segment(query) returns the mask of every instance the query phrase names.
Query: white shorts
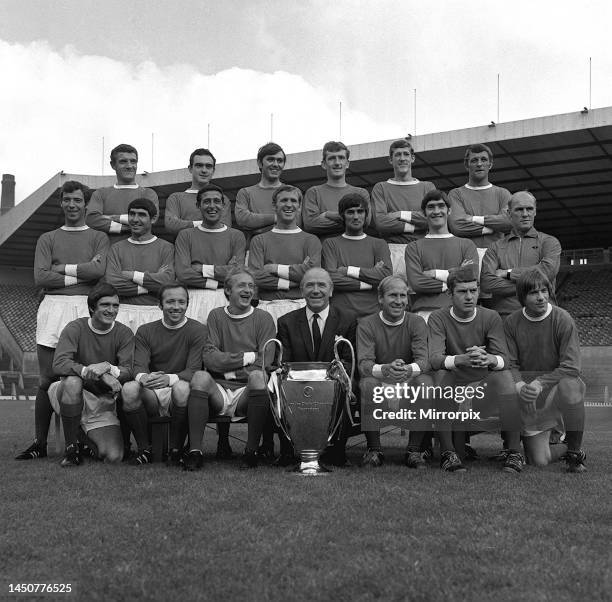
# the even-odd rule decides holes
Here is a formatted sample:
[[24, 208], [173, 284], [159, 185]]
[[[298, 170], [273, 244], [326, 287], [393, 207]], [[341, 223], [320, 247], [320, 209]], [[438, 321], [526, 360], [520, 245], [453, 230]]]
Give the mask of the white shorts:
[[121, 323], [129, 327], [132, 331], [135, 334], [139, 326], [143, 324], [155, 321], [162, 318], [162, 311], [158, 306], [142, 305], [120, 304], [118, 314], [116, 320]]
[[[488, 248], [477, 248], [478, 258], [479, 263], [478, 268], [478, 280], [480, 283], [480, 276], [482, 269], [482, 264], [483, 258]], [[492, 298], [492, 294], [490, 293], [480, 291], [479, 296], [480, 299], [488, 299]]]
[[524, 426], [521, 435], [525, 437], [531, 437], [552, 429], [559, 423], [559, 413], [553, 403], [556, 394], [558, 389], [558, 385], [554, 385], [550, 390], [545, 399], [543, 407], [538, 408], [535, 416], [528, 416], [522, 413], [522, 417]]
[[305, 299], [301, 298], [302, 299], [289, 299], [267, 300], [260, 300], [259, 303], [258, 308], [268, 312], [272, 317], [276, 326], [278, 318], [294, 310], [304, 308], [306, 305]]
[[56, 348], [61, 333], [67, 324], [72, 321], [82, 317], [88, 317], [89, 313], [87, 303], [87, 296], [83, 295], [45, 295], [38, 309], [37, 315], [36, 338], [37, 345]]
[[393, 271], [393, 275], [400, 275], [406, 278], [405, 251], [407, 246], [406, 244], [392, 243], [388, 243], [391, 259]]
[[[114, 399], [109, 395], [98, 396], [83, 388], [83, 410], [81, 416], [81, 426], [86, 433], [95, 429], [110, 426], [119, 426], [119, 421], [116, 415], [116, 407]], [[53, 409], [56, 414], [61, 415], [59, 399], [59, 391], [62, 381], [55, 381], [49, 388], [48, 393], [50, 402]]]
[[157, 398], [159, 406], [159, 415], [163, 417], [167, 417], [171, 415], [170, 413], [170, 409], [172, 398], [172, 387], [169, 386], [151, 390], [155, 393]]
[[242, 416], [235, 416], [236, 408], [238, 402], [243, 393], [246, 391], [246, 386], [233, 390], [224, 388], [217, 382], [217, 387], [223, 398], [223, 407], [222, 411], [218, 413], [218, 416], [229, 416], [232, 421], [242, 419]]
[[185, 315], [206, 325], [209, 312], [216, 307], [223, 307], [228, 304], [223, 288], [215, 290], [197, 289], [189, 289], [189, 304]]
[[433, 312], [435, 310], [420, 310], [416, 312], [416, 314], [422, 317], [425, 321], [427, 323], [430, 316]]

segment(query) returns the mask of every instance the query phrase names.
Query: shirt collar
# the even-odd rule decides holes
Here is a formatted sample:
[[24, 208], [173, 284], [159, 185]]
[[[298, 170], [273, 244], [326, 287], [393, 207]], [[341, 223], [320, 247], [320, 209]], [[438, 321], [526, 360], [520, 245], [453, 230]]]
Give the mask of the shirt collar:
[[198, 193], [198, 189], [189, 188], [183, 192], [191, 194], [196, 194]]
[[132, 237], [128, 238], [128, 242], [133, 243], [131, 244], [142, 245], [149, 244], [157, 240], [157, 237], [153, 234], [152, 238], [144, 241], [140, 241], [134, 240]]
[[349, 240], [362, 240], [366, 238], [367, 237], [366, 233], [362, 233], [361, 235], [356, 236], [352, 236], [348, 235], [345, 233], [344, 232], [341, 236], [346, 239]]
[[134, 184], [124, 185], [120, 185], [115, 183], [113, 186], [116, 189], [135, 189], [139, 188], [139, 185], [135, 183]]
[[275, 227], [273, 228], [272, 228], [271, 232], [275, 233], [284, 234], [293, 234], [297, 233], [302, 232], [301, 228], [297, 227], [293, 229], [290, 229], [286, 230]]
[[522, 312], [524, 317], [528, 320], [532, 322], [538, 322], [542, 321], [548, 317], [551, 314], [552, 310], [552, 305], [548, 302], [546, 313], [539, 317], [532, 317], [527, 314], [525, 307], [523, 307]]
[[389, 183], [395, 185], [403, 186], [408, 185], [414, 185], [420, 182], [421, 181], [416, 178], [411, 179], [413, 180], [407, 181], [397, 181], [391, 178], [386, 181]]
[[83, 231], [89, 229], [87, 225], [77, 226], [73, 227], [64, 225], [59, 228], [65, 231]]
[[224, 306], [224, 310], [227, 316], [228, 316], [232, 319], [241, 319], [249, 316], [253, 314], [254, 310], [255, 309], [251, 306], [250, 308], [246, 313], [238, 315], [231, 314], [228, 310], [228, 306]]
[[318, 313], [319, 317], [325, 322], [327, 319], [329, 315], [330, 306], [328, 305], [326, 308], [319, 312], [313, 312], [310, 308], [306, 307], [306, 314], [308, 322], [310, 323], [314, 314], [314, 313]]
[[394, 326], [399, 326], [403, 324], [406, 317], [406, 312], [402, 317], [402, 319], [396, 322], [391, 322], [387, 320], [383, 317], [383, 313], [384, 312], [380, 311], [379, 316], [382, 322], [386, 325], [396, 327]]
[[187, 318], [185, 316], [182, 321], [179, 324], [175, 325], [170, 325], [165, 322], [163, 318], [162, 317], [161, 321], [164, 327], [170, 330], [177, 330], [183, 327], [187, 322]]
[[[533, 227], [523, 236], [523, 238], [527, 237], [528, 238], [537, 238], [538, 233], [536, 229]], [[520, 235], [513, 230], [508, 234], [509, 238], [520, 238]]]
[[114, 320], [111, 326], [108, 330], [100, 330], [95, 328], [92, 323], [92, 320], [93, 319], [89, 318], [87, 323], [91, 331], [99, 335], [105, 335], [111, 332], [113, 329], [115, 325], [115, 321]]
[[451, 233], [441, 234], [431, 234], [429, 233], [425, 235], [425, 238], [429, 238], [434, 239], [432, 238], [442, 239], [451, 238], [455, 236]]
[[467, 189], [474, 190], [483, 190], [487, 189], [492, 188], [492, 184], [488, 183], [487, 185], [481, 186], [473, 186], [466, 182], [465, 186]]
[[206, 228], [201, 225], [196, 226], [200, 231], [204, 232], [213, 233], [218, 233], [223, 232], [227, 230], [227, 225], [223, 224], [222, 227], [215, 229]]
[[477, 314], [477, 308], [474, 308], [472, 316], [467, 318], [461, 318], [456, 315], [452, 306], [450, 309], [450, 314], [455, 321], [462, 323], [466, 323], [470, 322], [474, 320]]

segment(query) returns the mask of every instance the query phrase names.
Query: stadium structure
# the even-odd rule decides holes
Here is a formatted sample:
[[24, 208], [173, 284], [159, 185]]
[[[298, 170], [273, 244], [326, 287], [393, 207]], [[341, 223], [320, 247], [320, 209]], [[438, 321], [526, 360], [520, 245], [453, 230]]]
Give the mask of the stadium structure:
[[[612, 389], [610, 362], [612, 355], [612, 263], [612, 107], [551, 116], [417, 136], [410, 139], [417, 155], [413, 170], [414, 177], [434, 182], [438, 188], [446, 191], [464, 184], [468, 178], [462, 162], [465, 149], [468, 144], [487, 143], [495, 153], [491, 181], [514, 192], [528, 188], [538, 200], [535, 228], [559, 238], [563, 248], [561, 269], [557, 279], [557, 301], [576, 319], [581, 339], [584, 378], [587, 384], [587, 400], [593, 403], [608, 403]], [[39, 296], [33, 282], [34, 252], [38, 236], [63, 224], [63, 216], [59, 208], [59, 189], [66, 180], [78, 180], [92, 188], [113, 185], [116, 177], [74, 174], [59, 172], [20, 203], [14, 207], [14, 177], [3, 175], [2, 215], [0, 223], [0, 395], [22, 396], [32, 393], [37, 383], [35, 328]], [[375, 183], [393, 176], [387, 155], [391, 139], [351, 146], [351, 161], [347, 181], [370, 191]], [[282, 180], [304, 190], [324, 181], [319, 150], [288, 155]], [[217, 164], [214, 182], [221, 185], [232, 202], [240, 188], [254, 184], [260, 179], [257, 163], [253, 160]], [[162, 224], [166, 200], [171, 193], [187, 189], [192, 181], [188, 169], [139, 174], [138, 183], [155, 190], [159, 196]], [[171, 240], [161, 225], [154, 233]]]

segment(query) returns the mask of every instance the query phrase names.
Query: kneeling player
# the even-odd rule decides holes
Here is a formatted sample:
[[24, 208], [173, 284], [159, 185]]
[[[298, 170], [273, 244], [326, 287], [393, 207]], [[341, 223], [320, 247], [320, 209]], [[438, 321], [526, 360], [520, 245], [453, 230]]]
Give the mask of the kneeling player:
[[61, 414], [66, 445], [62, 466], [80, 465], [81, 460], [78, 442], [79, 430], [82, 426], [99, 459], [111, 462], [120, 462], [123, 456], [123, 442], [114, 400], [121, 391], [121, 384], [130, 378], [133, 349], [133, 335], [128, 327], [115, 321], [119, 307], [119, 298], [114, 288], [106, 283], [102, 283], [93, 288], [86, 299], [91, 318], [80, 318], [69, 323], [62, 332], [55, 353], [53, 365], [54, 372], [62, 379], [49, 387], [49, 395], [52, 406], [56, 412]]
[[[193, 387], [201, 390], [190, 399], [189, 412], [190, 455], [201, 454], [201, 443], [207, 419], [210, 412], [230, 418], [244, 416], [248, 417], [248, 439], [241, 465], [246, 468], [256, 467], [258, 462], [257, 453], [264, 426], [269, 414], [269, 401], [266, 389], [267, 383], [261, 369], [264, 364], [263, 347], [266, 341], [275, 337], [276, 331], [272, 317], [267, 312], [251, 307], [251, 301], [255, 293], [255, 282], [251, 273], [243, 268], [237, 268], [225, 278], [225, 288], [229, 306], [214, 309], [210, 312], [208, 322], [208, 337], [203, 356], [205, 367], [211, 373], [201, 372], [194, 377]], [[201, 466], [201, 460], [195, 467]], [[274, 350], [270, 347], [271, 356]]]
[[138, 453], [131, 463], [146, 464], [152, 461], [151, 445], [148, 432], [148, 416], [171, 416], [170, 431], [171, 463], [179, 464], [187, 429], [187, 407], [191, 391], [190, 382], [195, 372], [201, 368], [202, 351], [206, 335], [206, 326], [185, 316], [189, 300], [187, 290], [178, 282], [162, 286], [159, 292], [159, 304], [163, 315], [162, 319], [141, 325], [136, 332], [134, 359], [135, 380], [125, 384], [122, 391], [124, 414], [138, 444]]
[[522, 273], [517, 282], [517, 296], [523, 308], [512, 313], [504, 324], [510, 357], [510, 364], [520, 398], [523, 423], [523, 442], [528, 461], [537, 466], [545, 466], [554, 458], [549, 444], [550, 430], [558, 424], [561, 416], [565, 425], [567, 450], [565, 456], [568, 466], [568, 472], [584, 472], [586, 455], [581, 449], [585, 417], [584, 402], [585, 384], [580, 378], [580, 353], [578, 333], [574, 321], [566, 311], [549, 303], [552, 287], [547, 277], [536, 268]]
[[[407, 312], [408, 300], [408, 288], [404, 278], [397, 276], [387, 276], [379, 283], [378, 296], [381, 312], [360, 319], [357, 330], [357, 348], [362, 406], [362, 428], [366, 434], [367, 450], [362, 459], [362, 465], [374, 467], [382, 465], [384, 458], [381, 450], [380, 431], [367, 426], [376, 418], [372, 409], [376, 391], [400, 383], [408, 383], [415, 387], [432, 385], [432, 378], [424, 373], [430, 370], [427, 355], [427, 329], [425, 321], [420, 316]], [[411, 428], [405, 458], [406, 465], [413, 468], [419, 468], [425, 465], [421, 449], [424, 433], [429, 430], [429, 424], [423, 424], [415, 420], [414, 425], [418, 428]], [[400, 402], [411, 403], [412, 399], [401, 400], [398, 396], [393, 401], [397, 409], [405, 409]], [[411, 406], [420, 409], [425, 399], [420, 399]]]
[[[484, 412], [496, 402], [500, 415], [502, 430], [507, 431], [508, 451], [503, 469], [508, 472], [518, 473], [522, 470], [523, 458], [520, 452], [520, 419], [518, 405], [511, 374], [507, 368], [507, 349], [501, 319], [496, 312], [476, 305], [478, 297], [478, 285], [470, 265], [450, 274], [447, 282], [452, 301], [451, 307], [435, 310], [429, 317], [429, 358], [433, 369], [438, 371], [435, 376], [436, 386], [441, 387], [436, 404], [436, 411], [454, 413], [468, 408], [464, 398], [470, 393], [474, 409]], [[451, 434], [452, 420], [448, 415], [441, 415], [436, 425], [441, 447], [441, 469], [451, 472], [466, 470], [455, 450]], [[466, 427], [455, 421], [454, 427], [465, 432]], [[464, 453], [462, 444], [459, 449]]]

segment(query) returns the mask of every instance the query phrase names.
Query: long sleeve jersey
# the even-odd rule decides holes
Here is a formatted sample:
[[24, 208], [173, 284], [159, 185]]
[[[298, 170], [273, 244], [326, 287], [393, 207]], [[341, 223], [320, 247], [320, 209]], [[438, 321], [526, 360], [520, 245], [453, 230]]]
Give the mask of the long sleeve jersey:
[[[212, 309], [208, 317], [208, 337], [205, 347], [203, 357], [205, 368], [218, 379], [244, 383], [248, 378], [248, 373], [254, 370], [263, 368], [263, 346], [269, 340], [276, 337], [276, 330], [273, 319], [267, 312], [254, 308], [245, 314], [240, 316], [231, 315], [226, 307]], [[271, 345], [267, 350], [266, 367], [271, 363], [275, 350]], [[248, 358], [249, 353], [255, 353], [255, 359], [251, 362]]]
[[[160, 287], [174, 280], [174, 246], [163, 239], [155, 237], [143, 242], [128, 239], [112, 244], [107, 262], [106, 281], [117, 289], [122, 303], [137, 305], [158, 305], [157, 295]], [[121, 271], [135, 271], [134, 280], [128, 280]], [[165, 265], [166, 269], [162, 270]]]
[[[252, 238], [249, 256], [249, 265], [255, 272], [255, 278], [259, 291], [259, 298], [264, 300], [285, 299], [301, 299], [300, 282], [305, 272], [312, 267], [321, 267], [321, 244], [318, 238], [311, 234], [304, 232], [299, 228], [288, 230], [275, 229]], [[277, 274], [271, 274], [262, 268], [268, 264], [278, 264]], [[308, 256], [307, 266], [303, 263]]]
[[83, 368], [89, 365], [106, 361], [118, 369], [118, 379], [122, 384], [131, 378], [132, 359], [134, 350], [134, 337], [130, 329], [119, 322], [115, 322], [110, 330], [105, 332], [94, 330], [91, 325], [90, 318], [80, 318], [68, 323], [60, 335], [53, 362], [53, 372], [59, 376], [81, 376]]
[[506, 211], [511, 194], [508, 190], [491, 184], [481, 187], [474, 187], [467, 184], [450, 191], [448, 197], [451, 204], [451, 211], [449, 215], [449, 230], [457, 236], [471, 239], [478, 248], [487, 248], [493, 243], [511, 230], [511, 224]]
[[180, 231], [175, 242], [175, 271], [178, 280], [188, 287], [214, 289], [223, 287], [226, 275], [231, 268], [230, 261], [235, 257], [235, 263], [239, 265], [244, 264], [245, 254], [245, 236], [239, 231], [223, 226], [223, 228], [212, 230], [200, 226]]
[[[506, 315], [521, 307], [516, 296], [516, 281], [525, 270], [537, 266], [548, 278], [554, 287], [560, 264], [561, 245], [555, 237], [537, 231], [532, 227], [525, 235], [521, 237], [513, 231], [491, 245], [487, 250], [482, 260], [481, 284], [482, 290], [493, 295], [493, 308], [501, 314]], [[510, 279], [495, 275], [498, 269], [511, 270]]]
[[357, 330], [357, 355], [360, 377], [368, 377], [373, 375], [373, 368], [377, 365], [390, 363], [397, 359], [403, 359], [406, 364], [411, 364], [413, 369], [413, 375], [429, 371], [430, 367], [428, 359], [427, 327], [423, 318], [415, 314], [406, 312], [401, 324], [390, 324], [382, 318], [381, 312], [359, 319]]
[[[170, 233], [176, 235], [182, 230], [196, 227], [202, 223], [202, 215], [200, 209], [196, 206], [197, 194], [197, 190], [189, 189], [185, 191], [172, 193], [167, 199], [166, 204], [164, 222], [165, 229]], [[225, 207], [221, 221], [229, 227], [231, 227], [231, 205], [229, 199], [224, 195], [225, 203]]]
[[515, 382], [530, 382], [536, 378], [545, 386], [554, 386], [564, 377], [577, 378], [580, 374], [581, 362], [578, 332], [575, 324], [568, 312], [556, 306], [549, 305], [549, 309], [543, 319], [528, 318], [523, 309], [513, 312], [504, 323], [505, 332], [508, 345], [510, 366]]
[[478, 306], [473, 317], [463, 320], [456, 317], [451, 307], [437, 310], [431, 314], [428, 321], [429, 333], [429, 357], [431, 365], [434, 370], [439, 370], [443, 369], [452, 370], [460, 382], [467, 383], [479, 381], [485, 378], [488, 374], [489, 368], [455, 367], [453, 363], [453, 356], [466, 354], [466, 349], [475, 346], [484, 346], [487, 352], [498, 357], [498, 364], [493, 369], [500, 370], [508, 367], [508, 353], [504, 331], [501, 319], [495, 311]]
[[[377, 287], [381, 280], [392, 273], [392, 268], [388, 244], [384, 241], [364, 234], [359, 237], [342, 236], [325, 239], [322, 246], [322, 265], [330, 274], [334, 287], [331, 304], [343, 314], [347, 312], [353, 314], [356, 318], [376, 313], [378, 309]], [[348, 267], [347, 275], [343, 275], [338, 272], [339, 267]], [[377, 264], [382, 261], [383, 265], [378, 267]]]
[[[78, 227], [63, 227], [43, 234], [37, 241], [34, 266], [34, 279], [37, 286], [42, 288], [45, 294], [64, 295], [87, 295], [93, 286], [105, 273], [109, 243], [108, 237], [103, 233], [91, 229], [86, 226]], [[65, 264], [64, 274], [52, 271], [51, 266]], [[96, 255], [100, 255], [100, 261], [92, 261]]]
[[[377, 183], [372, 190], [372, 200], [374, 208], [374, 214], [375, 228], [387, 242], [405, 244], [423, 237], [427, 230], [427, 222], [421, 210], [421, 202], [426, 193], [435, 189], [435, 185], [431, 182], [415, 180], [408, 182], [398, 182], [391, 180]], [[405, 212], [401, 218], [392, 218], [388, 215], [397, 211]]]
[[199, 322], [186, 317], [184, 324], [177, 328], [168, 327], [164, 324], [163, 319], [141, 325], [136, 332], [135, 341], [134, 364], [134, 374], [137, 378], [141, 374], [146, 374], [159, 371], [169, 375], [175, 375], [181, 380], [189, 382], [196, 371], [202, 369], [202, 354], [207, 335], [207, 328]]
[[[152, 189], [140, 187], [120, 187], [116, 186], [101, 188], [94, 191], [88, 205], [86, 220], [87, 225], [96, 230], [102, 231], [109, 235], [111, 244], [130, 236], [130, 229], [128, 223], [128, 207], [131, 201], [141, 198], [145, 198], [151, 200], [159, 211], [159, 202], [156, 192]], [[110, 215], [120, 216], [119, 221], [111, 220]]]
[[342, 197], [350, 193], [355, 193], [361, 195], [369, 207], [370, 203], [370, 196], [367, 190], [348, 184], [342, 187], [336, 187], [325, 183], [320, 185], [312, 186], [305, 192], [302, 211], [304, 230], [321, 237], [335, 236], [344, 233], [344, 224], [341, 218], [331, 219], [322, 215], [327, 211], [338, 212], [338, 204]]
[[[446, 282], [449, 275], [452, 271], [460, 267], [463, 262], [468, 260], [472, 262], [475, 281], [478, 277], [478, 256], [476, 247], [471, 240], [454, 236], [452, 234], [438, 235], [428, 234], [423, 238], [406, 245], [405, 257], [406, 271], [408, 281], [415, 294], [411, 295], [412, 299], [411, 311], [415, 312], [423, 310], [428, 311], [450, 306], [452, 298], [446, 293], [447, 287]], [[429, 277], [422, 273], [427, 270], [436, 270], [436, 277]]]

